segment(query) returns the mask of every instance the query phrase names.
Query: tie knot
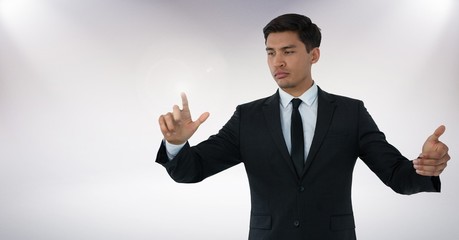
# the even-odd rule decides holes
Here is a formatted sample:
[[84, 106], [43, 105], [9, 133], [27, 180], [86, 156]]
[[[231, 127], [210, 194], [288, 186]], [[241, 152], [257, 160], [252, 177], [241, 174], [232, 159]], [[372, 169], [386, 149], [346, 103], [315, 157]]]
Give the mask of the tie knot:
[[298, 109], [299, 105], [301, 104], [302, 100], [298, 98], [293, 98], [291, 101], [294, 109]]

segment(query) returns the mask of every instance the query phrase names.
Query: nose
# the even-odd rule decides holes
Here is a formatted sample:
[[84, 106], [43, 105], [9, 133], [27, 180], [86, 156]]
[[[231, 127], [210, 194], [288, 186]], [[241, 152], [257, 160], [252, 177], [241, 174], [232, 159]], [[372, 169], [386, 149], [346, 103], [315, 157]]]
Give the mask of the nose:
[[285, 67], [285, 62], [283, 57], [279, 54], [277, 54], [277, 55], [273, 57], [273, 65], [276, 67]]

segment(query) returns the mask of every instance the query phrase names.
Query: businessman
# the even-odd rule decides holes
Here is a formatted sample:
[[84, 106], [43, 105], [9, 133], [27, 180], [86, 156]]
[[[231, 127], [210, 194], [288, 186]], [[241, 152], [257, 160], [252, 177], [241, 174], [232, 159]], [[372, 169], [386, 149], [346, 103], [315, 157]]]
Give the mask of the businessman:
[[263, 29], [268, 63], [271, 73], [280, 88], [271, 96], [238, 106], [233, 115], [217, 134], [193, 147], [187, 141], [209, 116], [207, 112], [202, 114], [193, 122], [186, 95], [182, 94], [182, 109], [175, 105], [172, 111], [159, 117], [159, 125], [164, 137], [157, 155], [156, 161], [165, 167], [170, 176], [177, 182], [190, 183], [198, 182], [214, 174], [240, 163], [244, 163], [250, 185], [251, 207], [249, 239], [286, 239], [290, 240], [303, 239], [356, 239], [351, 197], [351, 183], [355, 163], [358, 157], [388, 186], [398, 193], [411, 194], [422, 192], [440, 192], [440, 175], [449, 161], [448, 147], [438, 139], [446, 131], [444, 126], [438, 127], [422, 146], [422, 152], [415, 160], [407, 160], [396, 148], [389, 144], [367, 111], [362, 101], [332, 94], [322, 90], [312, 78], [311, 67], [320, 59], [321, 31], [308, 17], [296, 14], [285, 14], [274, 19]]

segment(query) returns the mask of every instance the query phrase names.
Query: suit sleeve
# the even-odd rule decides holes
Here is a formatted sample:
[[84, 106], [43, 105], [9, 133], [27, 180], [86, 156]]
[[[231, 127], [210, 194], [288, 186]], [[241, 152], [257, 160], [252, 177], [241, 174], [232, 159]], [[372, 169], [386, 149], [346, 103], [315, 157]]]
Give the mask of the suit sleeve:
[[386, 185], [390, 187], [396, 192], [402, 194], [412, 194], [420, 192], [440, 192], [441, 183], [439, 177], [429, 177], [418, 175], [415, 171], [412, 162], [406, 158], [393, 146], [387, 142], [385, 136], [378, 128], [376, 124], [364, 106], [362, 102], [359, 102], [359, 156], [366, 164]]
[[240, 158], [239, 143], [240, 108], [239, 106], [233, 115], [230, 119], [217, 134], [191, 148], [188, 142], [172, 160], [168, 160], [166, 149], [162, 142], [157, 155], [156, 162], [164, 166], [171, 177], [174, 181], [182, 183], [192, 183], [199, 182], [206, 178], [237, 164], [241, 162]]

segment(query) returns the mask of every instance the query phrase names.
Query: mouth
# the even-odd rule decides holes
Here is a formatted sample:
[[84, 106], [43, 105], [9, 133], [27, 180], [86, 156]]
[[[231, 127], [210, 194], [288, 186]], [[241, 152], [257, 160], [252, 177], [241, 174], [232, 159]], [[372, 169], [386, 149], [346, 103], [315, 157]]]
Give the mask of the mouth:
[[277, 71], [274, 73], [274, 77], [277, 79], [282, 79], [288, 76], [289, 74], [289, 73], [282, 71]]

